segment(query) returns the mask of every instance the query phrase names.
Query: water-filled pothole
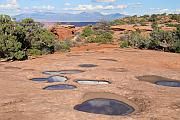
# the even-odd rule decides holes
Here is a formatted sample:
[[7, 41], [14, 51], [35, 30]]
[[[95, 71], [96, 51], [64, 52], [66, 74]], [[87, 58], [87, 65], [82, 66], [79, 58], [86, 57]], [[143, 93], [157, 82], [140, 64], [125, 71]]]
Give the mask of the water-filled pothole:
[[67, 74], [76, 74], [84, 72], [85, 71], [79, 70], [62, 70], [60, 71], [47, 71], [43, 72], [43, 74], [50, 75], [54, 75]]
[[126, 115], [131, 114], [134, 110], [134, 108], [125, 103], [121, 101], [111, 99], [97, 98], [95, 99], [94, 99], [86, 101], [83, 103], [79, 105], [77, 105], [73, 108], [76, 110], [84, 112], [99, 114], [110, 115]]
[[31, 80], [33, 81], [40, 82], [47, 81], [48, 78], [32, 78]]
[[97, 67], [99, 65], [91, 64], [80, 64], [79, 67], [89, 67], [87, 68], [92, 67]]
[[54, 85], [48, 86], [42, 89], [47, 90], [67, 90], [76, 89], [77, 87], [73, 85], [64, 84], [60, 84], [58, 85]]
[[40, 82], [46, 81], [49, 82], [64, 82], [68, 80], [68, 78], [63, 76], [50, 76], [52, 77], [44, 78], [34, 78], [30, 80]]
[[109, 115], [122, 115], [120, 116], [131, 114], [139, 111], [139, 108], [134, 104], [130, 101], [116, 94], [104, 92], [89, 92], [91, 93], [86, 93], [83, 97], [82, 101], [77, 105], [74, 108], [74, 109], [82, 112], [98, 114]]
[[98, 59], [104, 61], [108, 61], [117, 62], [117, 60], [113, 59]]
[[144, 81], [159, 85], [163, 86], [176, 87], [180, 87], [180, 80], [176, 80], [163, 77], [154, 75], [144, 75], [146, 76], [141, 76], [135, 77], [138, 79], [142, 81]]
[[86, 101], [83, 103], [79, 105], [77, 105], [73, 108], [76, 110], [84, 112], [99, 114], [110, 115], [127, 115], [132, 113], [133, 111], [134, 113], [134, 108], [125, 103], [124, 102], [112, 99], [99, 98], [95, 98], [97, 99], [94, 99]]
[[158, 81], [156, 82], [155, 83], [155, 84], [165, 86], [176, 87], [180, 87], [180, 80], [179, 82], [177, 81]]
[[100, 85], [105, 84], [111, 84], [111, 82], [104, 80], [82, 80], [78, 79], [74, 81], [80, 84], [86, 84], [93, 85], [102, 84]]

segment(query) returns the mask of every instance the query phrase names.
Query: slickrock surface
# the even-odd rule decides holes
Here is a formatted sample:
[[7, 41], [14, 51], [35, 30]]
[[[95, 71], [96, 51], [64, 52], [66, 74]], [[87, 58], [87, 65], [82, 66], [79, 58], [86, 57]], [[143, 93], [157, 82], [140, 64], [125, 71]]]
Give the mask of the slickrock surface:
[[[111, 45], [94, 46], [88, 45], [88, 46], [77, 48], [73, 48], [72, 52], [68, 53], [56, 53], [51, 55], [47, 55], [31, 60], [0, 63], [0, 120], [179, 120], [180, 116], [180, 88], [176, 88], [161, 86], [146, 82], [136, 79], [137, 76], [150, 75], [156, 75], [174, 79], [180, 80], [180, 54], [168, 53], [156, 51], [129, 49], [121, 49]], [[135, 105], [136, 112], [126, 116], [114, 116], [100, 115], [81, 112], [73, 109], [75, 105], [82, 103], [85, 94], [90, 93], [90, 92], [111, 93], [117, 96], [125, 102], [126, 100]], [[43, 88], [50, 85], [55, 85], [56, 83], [36, 82], [31, 81], [32, 78], [47, 77], [49, 76], [41, 73], [44, 71], [50, 71], [69, 70], [72, 69], [77, 69], [85, 71], [83, 73], [66, 75], [70, 79], [63, 83], [57, 83], [58, 84], [68, 84], [77, 86], [77, 88], [72, 90], [47, 91], [42, 89]], [[74, 82], [75, 79], [87, 79], [108, 80], [113, 84], [101, 85], [85, 85]], [[78, 66], [80, 64], [95, 64], [99, 66], [92, 68], [82, 68]], [[105, 61], [99, 59], [113, 59], [117, 60], [116, 62], [112, 61]], [[94, 95], [97, 97], [109, 97], [105, 94], [99, 95]]]

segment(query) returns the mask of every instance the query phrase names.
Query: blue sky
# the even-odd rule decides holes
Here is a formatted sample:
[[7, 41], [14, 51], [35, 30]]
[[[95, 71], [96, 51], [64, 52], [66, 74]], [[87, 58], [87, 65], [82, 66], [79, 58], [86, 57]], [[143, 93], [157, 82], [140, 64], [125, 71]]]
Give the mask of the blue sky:
[[100, 12], [104, 14], [116, 13], [120, 13], [130, 15], [139, 15], [157, 13], [180, 13], [180, 0], [0, 0], [0, 13], [2, 14], [17, 15], [15, 14], [34, 12], [47, 12], [66, 13], [70, 13], [89, 12]]

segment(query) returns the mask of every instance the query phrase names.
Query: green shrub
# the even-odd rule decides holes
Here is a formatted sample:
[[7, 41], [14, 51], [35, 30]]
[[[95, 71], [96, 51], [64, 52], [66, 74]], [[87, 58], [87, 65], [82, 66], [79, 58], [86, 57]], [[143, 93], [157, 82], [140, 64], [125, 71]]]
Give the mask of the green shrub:
[[152, 32], [149, 37], [143, 37], [140, 33], [136, 32], [132, 32], [132, 33], [123, 37], [121, 37], [120, 47], [124, 48], [130, 46], [136, 48], [144, 49], [161, 50], [171, 52], [175, 52], [179, 53], [180, 51], [180, 40], [179, 33], [178, 31], [174, 32], [168, 31], [156, 30]]
[[172, 46], [171, 49], [173, 52], [180, 53], [180, 39], [176, 41], [175, 41]]
[[89, 43], [108, 43], [112, 42], [113, 38], [112, 34], [110, 32], [106, 32], [99, 35], [93, 36], [88, 37], [87, 40]]
[[157, 30], [153, 31], [150, 35], [150, 40], [151, 40], [150, 44], [149, 49], [156, 49], [169, 51], [169, 49], [177, 38], [176, 33], [174, 32], [168, 31]]
[[129, 42], [126, 40], [120, 42], [120, 47], [123, 48], [128, 48], [129, 46]]
[[93, 34], [93, 32], [92, 28], [88, 26], [87, 28], [86, 26], [81, 35], [84, 37], [87, 37]]
[[19, 51], [15, 53], [14, 54], [14, 58], [18, 60], [23, 60], [27, 59], [27, 55], [25, 51]]
[[113, 21], [112, 20], [111, 25], [123, 25], [127, 23], [123, 21], [124, 20], [118, 19]]
[[100, 31], [103, 32], [110, 32], [110, 22], [106, 21], [102, 21], [93, 26], [93, 30], [96, 32]]
[[94, 43], [96, 40], [96, 36], [90, 36], [87, 38], [87, 42], [92, 43]]
[[132, 32], [131, 34], [123, 36], [124, 37], [121, 37], [120, 47], [124, 48], [125, 47], [131, 46], [131, 47], [143, 49], [144, 48], [148, 48], [149, 46], [149, 42], [150, 42], [148, 37], [142, 37], [139, 32], [135, 31], [137, 32]]
[[35, 20], [28, 18], [29, 19], [25, 19], [20, 22], [13, 22], [9, 16], [5, 15], [0, 15], [0, 57], [3, 58], [11, 59], [16, 60], [21, 60], [29, 58], [26, 56], [31, 55], [38, 55], [52, 53], [54, 52], [54, 45], [55, 37], [52, 33], [47, 30], [43, 28], [42, 24], [35, 22], [33, 21]]
[[156, 22], [152, 22], [154, 23], [150, 26], [155, 30], [158, 30], [159, 28], [157, 23]]
[[71, 45], [72, 45], [70, 41], [55, 41], [54, 47], [55, 51], [66, 51], [70, 50]]
[[42, 51], [34, 48], [32, 49], [28, 49], [27, 51], [29, 56], [36, 56], [44, 54], [42, 52]]

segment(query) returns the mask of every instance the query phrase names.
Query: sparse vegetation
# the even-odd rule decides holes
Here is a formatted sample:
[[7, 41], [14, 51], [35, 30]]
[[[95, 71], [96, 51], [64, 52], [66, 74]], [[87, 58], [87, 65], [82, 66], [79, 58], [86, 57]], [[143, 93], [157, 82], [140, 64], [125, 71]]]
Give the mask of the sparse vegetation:
[[90, 43], [111, 43], [113, 38], [112, 34], [109, 32], [104, 32], [106, 33], [99, 34], [95, 36], [91, 36], [87, 38], [87, 41]]
[[165, 14], [157, 14], [147, 15], [139, 16], [139, 17], [135, 15], [136, 16], [131, 16], [120, 19], [115, 20], [111, 22], [111, 25], [116, 25], [131, 24], [141, 24], [146, 25], [146, 23], [151, 22], [161, 24], [168, 23], [168, 24], [172, 22], [180, 22], [180, 15], [178, 14], [167, 14], [163, 13]]
[[92, 27], [89, 26], [84, 29], [82, 34], [80, 35], [83, 36], [86, 40], [87, 42], [92, 43], [111, 43], [113, 39], [113, 36], [111, 31], [110, 30], [110, 24], [107, 22], [103, 22], [105, 21], [101, 22], [96, 25]]
[[93, 33], [92, 27], [88, 26], [86, 27], [85, 27], [82, 34], [80, 34], [84, 37], [88, 37], [91, 36], [94, 32]]
[[172, 52], [180, 53], [180, 41], [179, 32], [166, 31], [158, 30], [154, 30], [149, 36], [145, 37], [140, 34], [142, 33], [137, 32], [133, 32], [130, 34], [124, 35], [126, 36], [121, 37], [120, 47], [124, 48], [125, 47], [131, 47], [143, 49], [161, 50], [163, 51]]
[[70, 50], [70, 48], [72, 45], [71, 41], [65, 40], [67, 41], [55, 41], [54, 47], [55, 51], [65, 51]]

